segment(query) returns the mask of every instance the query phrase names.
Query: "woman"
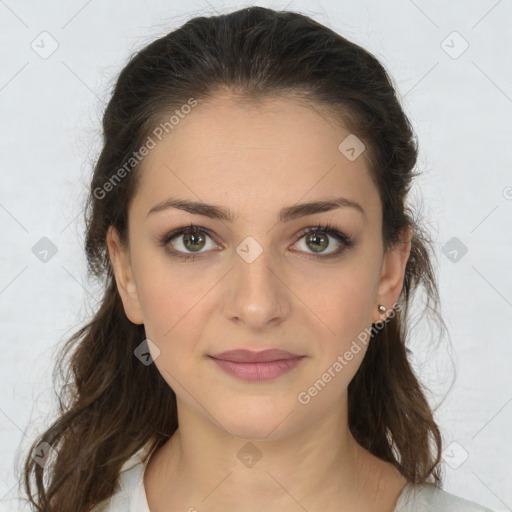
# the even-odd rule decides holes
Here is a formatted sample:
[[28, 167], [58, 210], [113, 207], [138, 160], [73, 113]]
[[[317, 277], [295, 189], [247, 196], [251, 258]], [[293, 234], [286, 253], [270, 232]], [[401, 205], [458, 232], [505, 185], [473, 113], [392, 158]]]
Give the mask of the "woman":
[[304, 15], [254, 7], [221, 16], [196, 18], [141, 50], [122, 71], [103, 118], [104, 145], [94, 171], [88, 205], [86, 247], [91, 274], [106, 281], [103, 301], [95, 317], [68, 342], [77, 344], [69, 363], [71, 390], [60, 417], [34, 444], [26, 462], [25, 486], [36, 510], [85, 511], [269, 510], [384, 511], [485, 511], [484, 507], [441, 491], [441, 434], [407, 356], [407, 313], [414, 291], [422, 285], [432, 311], [440, 299], [430, 257], [429, 241], [406, 202], [418, 153], [414, 135], [385, 70], [371, 54]]

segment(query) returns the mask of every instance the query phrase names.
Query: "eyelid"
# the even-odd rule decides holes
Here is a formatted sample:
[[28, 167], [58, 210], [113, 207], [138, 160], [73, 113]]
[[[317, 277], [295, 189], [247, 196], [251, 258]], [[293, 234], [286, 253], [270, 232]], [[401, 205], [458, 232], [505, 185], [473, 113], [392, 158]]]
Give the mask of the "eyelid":
[[[178, 238], [186, 233], [196, 233], [207, 236], [213, 240], [218, 246], [224, 246], [224, 244], [217, 242], [214, 237], [209, 230], [201, 226], [192, 224], [176, 228], [170, 231], [165, 233], [163, 236], [159, 237], [159, 243], [163, 246], [167, 246], [174, 238]], [[203, 254], [199, 252], [197, 253], [183, 253], [180, 251], [176, 251], [174, 248], [173, 251], [183, 254], [198, 255]]]
[[334, 238], [340, 247], [339, 247], [331, 252], [314, 254], [314, 253], [306, 252], [304, 257], [307, 259], [311, 259], [326, 260], [330, 258], [340, 257], [345, 250], [351, 247], [355, 244], [351, 237], [333, 226], [329, 223], [320, 224], [315, 227], [309, 227], [302, 230], [297, 234], [297, 242], [303, 239], [307, 235], [311, 233], [321, 233], [326, 234], [329, 238]]

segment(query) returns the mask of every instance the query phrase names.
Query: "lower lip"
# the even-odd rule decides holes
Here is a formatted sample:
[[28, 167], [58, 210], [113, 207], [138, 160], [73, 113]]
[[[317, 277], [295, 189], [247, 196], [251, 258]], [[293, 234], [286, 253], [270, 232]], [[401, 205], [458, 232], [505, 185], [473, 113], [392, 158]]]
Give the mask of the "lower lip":
[[296, 368], [304, 356], [283, 360], [264, 362], [236, 362], [209, 357], [227, 373], [246, 381], [265, 381], [277, 378]]

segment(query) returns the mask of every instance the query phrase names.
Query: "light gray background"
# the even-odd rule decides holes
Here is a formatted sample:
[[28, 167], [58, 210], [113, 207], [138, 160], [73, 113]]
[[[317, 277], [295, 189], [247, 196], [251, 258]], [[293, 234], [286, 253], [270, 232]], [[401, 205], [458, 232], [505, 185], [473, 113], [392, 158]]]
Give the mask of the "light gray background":
[[[431, 390], [429, 396], [443, 433], [445, 448], [446, 490], [500, 511], [512, 510], [512, 387], [509, 380], [512, 363], [512, 274], [510, 270], [512, 239], [512, 180], [510, 148], [512, 131], [511, 0], [434, 2], [403, 0], [381, 2], [337, 1], [258, 2], [269, 7], [302, 11], [371, 51], [391, 73], [420, 141], [419, 169], [424, 172], [414, 188], [412, 202], [419, 203], [435, 237], [443, 310], [450, 334], [442, 340], [421, 320], [411, 341], [417, 372]], [[84, 0], [37, 2], [0, 0], [0, 104], [2, 125], [0, 210], [1, 232], [0, 255], [2, 266], [0, 280], [2, 367], [1, 376], [0, 510], [18, 510], [15, 468], [21, 451], [49, 423], [54, 405], [51, 376], [56, 349], [84, 322], [95, 306], [98, 291], [87, 281], [83, 242], [82, 207], [93, 161], [100, 146], [100, 118], [115, 78], [133, 51], [182, 24], [191, 16], [228, 11], [251, 4], [233, 2], [117, 1]], [[59, 252], [42, 263], [31, 250], [42, 237], [49, 237]], [[455, 236], [468, 250], [455, 263], [447, 256]], [[54, 38], [59, 48], [45, 59], [38, 54], [50, 50]]]

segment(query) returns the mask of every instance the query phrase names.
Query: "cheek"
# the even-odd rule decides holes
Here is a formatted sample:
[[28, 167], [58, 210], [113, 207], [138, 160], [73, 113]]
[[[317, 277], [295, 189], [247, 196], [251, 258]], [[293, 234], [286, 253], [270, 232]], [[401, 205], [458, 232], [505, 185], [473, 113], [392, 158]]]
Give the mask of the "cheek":
[[322, 324], [322, 335], [319, 334], [314, 338], [316, 342], [312, 348], [312, 363], [305, 374], [300, 391], [297, 395], [297, 399], [300, 404], [311, 404], [313, 410], [323, 410], [330, 407], [344, 393], [363, 361], [370, 340], [371, 324], [369, 303], [371, 299], [370, 294], [361, 291], [368, 290], [368, 286], [358, 286], [361, 282], [353, 277], [331, 281], [324, 289], [324, 293], [317, 295], [316, 307]]
[[194, 268], [194, 263], [178, 265], [167, 262], [165, 265], [159, 266], [154, 263], [140, 276], [139, 295], [143, 311], [146, 336], [158, 347], [159, 353], [154, 362], [162, 376], [176, 392], [180, 393], [180, 383], [192, 380], [198, 385], [202, 379], [200, 368], [207, 349], [204, 344], [211, 340], [206, 339], [204, 334], [206, 326], [213, 313], [213, 309], [219, 302], [219, 297], [215, 295], [215, 285], [220, 278], [212, 273], [200, 272]]
[[197, 345], [201, 338], [202, 324], [204, 324], [204, 313], [201, 309], [201, 297], [205, 294], [206, 290], [196, 288], [195, 283], [175, 277], [171, 278], [150, 279], [146, 280], [141, 294], [146, 336], [159, 348], [158, 357], [154, 358], [155, 364], [162, 376], [177, 393], [179, 389], [179, 383], [183, 381], [182, 373], [185, 368], [188, 376], [195, 375], [194, 365], [198, 364], [197, 355]]
[[[337, 268], [333, 267], [328, 271], [315, 269], [315, 272], [303, 273], [297, 279], [295, 288], [305, 307], [311, 311], [310, 319], [317, 319], [319, 324], [324, 327], [325, 337], [337, 338], [342, 337], [346, 339], [346, 335], [354, 334], [354, 329], [361, 328], [371, 324], [371, 314], [375, 299], [376, 277], [374, 272], [370, 271], [367, 265], [347, 264]], [[303, 276], [307, 275], [307, 279]]]
[[201, 302], [215, 283], [214, 276], [207, 272], [201, 272], [196, 263], [181, 263], [174, 261], [165, 253], [164, 249], [159, 249], [141, 251], [133, 256], [134, 266], [137, 270], [136, 280], [140, 303], [145, 321], [146, 333], [163, 342], [168, 338], [172, 339], [182, 329], [182, 325], [190, 325], [190, 320], [196, 313]]
[[[318, 364], [315, 369], [315, 374], [309, 376], [313, 380], [320, 378], [337, 382], [333, 387], [342, 389], [346, 387], [363, 360], [367, 347], [372, 320], [372, 315], [375, 299], [374, 295], [376, 274], [371, 271], [368, 262], [354, 261], [354, 263], [332, 271], [328, 279], [323, 276], [323, 285], [308, 292], [304, 289], [300, 294], [309, 309], [308, 318], [317, 325], [316, 346], [313, 350], [313, 355], [317, 358]], [[331, 375], [321, 376], [330, 369]], [[337, 378], [331, 378], [334, 373]]]

